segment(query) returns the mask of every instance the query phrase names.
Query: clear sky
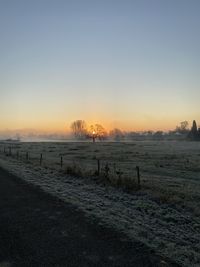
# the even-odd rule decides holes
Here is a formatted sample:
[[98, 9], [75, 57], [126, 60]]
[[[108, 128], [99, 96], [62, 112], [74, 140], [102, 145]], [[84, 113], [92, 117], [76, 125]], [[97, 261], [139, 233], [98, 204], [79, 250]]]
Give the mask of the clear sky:
[[32, 128], [40, 130], [66, 130], [74, 119], [83, 119], [90, 123], [98, 122], [109, 128], [118, 127], [128, 130], [169, 129], [174, 128], [181, 121], [195, 119], [200, 122], [200, 0], [76, 0], [0, 0], [0, 129], [9, 129]]

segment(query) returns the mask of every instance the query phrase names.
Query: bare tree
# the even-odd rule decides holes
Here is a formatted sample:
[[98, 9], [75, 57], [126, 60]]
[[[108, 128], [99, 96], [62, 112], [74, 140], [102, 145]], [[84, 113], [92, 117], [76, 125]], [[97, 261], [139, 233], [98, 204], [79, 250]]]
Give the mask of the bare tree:
[[184, 121], [180, 123], [181, 125], [181, 129], [183, 130], [187, 130], [189, 125], [188, 121]]
[[181, 134], [185, 134], [189, 132], [188, 125], [189, 127], [189, 125], [188, 121], [182, 121], [181, 123], [180, 121], [180, 126], [177, 126], [176, 128], [176, 132], [180, 133]]
[[74, 135], [77, 139], [82, 139], [86, 138], [87, 134], [87, 126], [85, 121], [83, 120], [78, 120], [74, 121], [71, 125], [71, 129]]
[[107, 137], [107, 133], [103, 126], [99, 124], [94, 124], [96, 125], [91, 125], [90, 128], [92, 134], [93, 142], [95, 142], [95, 139], [98, 138], [99, 140], [103, 140]]

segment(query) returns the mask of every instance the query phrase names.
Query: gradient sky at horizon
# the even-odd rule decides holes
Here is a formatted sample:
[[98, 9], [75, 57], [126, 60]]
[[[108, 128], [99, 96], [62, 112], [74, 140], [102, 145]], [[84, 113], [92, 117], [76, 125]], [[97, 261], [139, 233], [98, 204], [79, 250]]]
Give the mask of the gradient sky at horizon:
[[33, 128], [40, 130], [58, 131], [67, 129], [73, 120], [82, 119], [90, 124], [97, 122], [102, 124], [109, 129], [117, 127], [127, 130], [172, 129], [181, 121], [186, 120], [191, 121], [195, 118], [200, 124], [200, 15], [200, 1], [196, 0], [132, 0], [98, 0], [75, 0], [71, 1], [63, 0], [0, 0], [0, 106], [0, 130], [7, 129]]

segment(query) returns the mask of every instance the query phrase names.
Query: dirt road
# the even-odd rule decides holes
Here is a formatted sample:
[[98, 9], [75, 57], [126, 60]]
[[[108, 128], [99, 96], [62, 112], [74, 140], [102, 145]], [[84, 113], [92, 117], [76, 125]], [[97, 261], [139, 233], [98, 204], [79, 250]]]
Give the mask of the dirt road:
[[74, 207], [59, 200], [45, 193], [39, 189], [27, 184], [20, 179], [0, 169], [0, 266], [35, 266], [39, 267], [64, 266], [132, 266], [176, 266], [171, 264], [165, 264], [162, 259], [151, 251], [141, 243], [128, 241], [123, 235], [105, 227], [99, 225], [96, 220], [90, 221], [78, 210]]

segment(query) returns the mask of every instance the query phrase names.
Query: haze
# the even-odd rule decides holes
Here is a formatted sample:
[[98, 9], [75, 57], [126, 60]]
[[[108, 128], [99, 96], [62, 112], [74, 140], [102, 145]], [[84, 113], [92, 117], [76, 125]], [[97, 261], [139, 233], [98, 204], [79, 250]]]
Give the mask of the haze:
[[92, 0], [76, 1], [49, 0], [21, 1], [1, 0], [0, 5], [0, 97], [1, 101], [0, 110], [0, 130], [29, 128], [48, 131], [67, 131], [70, 127], [71, 122], [77, 119], [82, 119], [90, 123], [100, 123], [108, 129], [119, 127], [125, 130], [172, 129], [182, 120], [191, 121], [195, 119], [200, 122], [199, 104], [200, 94], [200, 33], [200, 1], [170, 0], [166, 1], [146, 0], [130, 1], [126, 0], [116, 1], [103, 0], [99, 1]]

